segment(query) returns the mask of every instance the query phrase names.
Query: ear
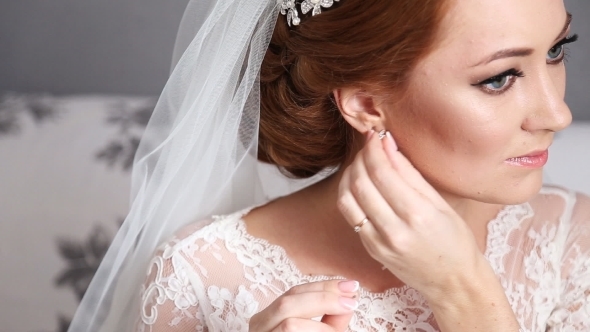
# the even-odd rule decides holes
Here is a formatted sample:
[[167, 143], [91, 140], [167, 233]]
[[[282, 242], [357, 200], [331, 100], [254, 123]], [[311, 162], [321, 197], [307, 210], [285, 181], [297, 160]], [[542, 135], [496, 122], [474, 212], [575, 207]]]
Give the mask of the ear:
[[365, 90], [350, 88], [333, 90], [333, 93], [336, 103], [343, 117], [349, 124], [359, 132], [364, 134], [373, 129], [378, 131], [385, 128], [385, 118], [381, 103], [377, 101], [375, 97], [368, 94]]

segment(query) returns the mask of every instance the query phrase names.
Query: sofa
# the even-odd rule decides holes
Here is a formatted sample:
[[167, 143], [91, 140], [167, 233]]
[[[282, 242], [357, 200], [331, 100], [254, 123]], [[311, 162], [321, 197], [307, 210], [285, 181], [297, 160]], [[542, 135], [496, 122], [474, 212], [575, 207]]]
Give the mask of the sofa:
[[[58, 96], [42, 94], [4, 93], [0, 98], [0, 297], [0, 330], [10, 332], [66, 331], [72, 316], [110, 242], [129, 209], [130, 171], [135, 150], [156, 102], [155, 97], [104, 95]], [[590, 122], [575, 122], [570, 128], [558, 134], [550, 151], [550, 160], [545, 170], [547, 182], [563, 185], [590, 194]]]

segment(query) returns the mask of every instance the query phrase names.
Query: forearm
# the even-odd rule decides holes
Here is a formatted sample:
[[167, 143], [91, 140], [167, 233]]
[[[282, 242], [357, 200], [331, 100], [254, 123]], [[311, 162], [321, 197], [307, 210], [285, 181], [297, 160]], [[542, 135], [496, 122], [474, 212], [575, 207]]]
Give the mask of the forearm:
[[512, 310], [502, 287], [493, 273], [484, 267], [482, 273], [478, 276], [462, 282], [455, 288], [450, 289], [447, 294], [433, 301], [429, 301], [439, 327], [442, 332], [461, 332], [466, 331], [495, 332], [499, 331], [508, 332], [519, 332], [519, 324]]

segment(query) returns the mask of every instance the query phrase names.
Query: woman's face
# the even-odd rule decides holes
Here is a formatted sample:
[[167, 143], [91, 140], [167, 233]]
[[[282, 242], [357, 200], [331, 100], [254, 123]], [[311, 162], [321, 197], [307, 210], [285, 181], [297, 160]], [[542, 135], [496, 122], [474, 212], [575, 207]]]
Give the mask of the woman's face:
[[[402, 151], [422, 174], [443, 194], [469, 198], [490, 203], [511, 204], [526, 201], [539, 191], [542, 181], [542, 167], [545, 161], [544, 152], [551, 145], [555, 132], [566, 128], [571, 122], [571, 114], [564, 100], [566, 80], [562, 44], [569, 41], [569, 18], [562, 0], [455, 0], [441, 27], [439, 42], [433, 51], [419, 63], [412, 76], [408, 101], [386, 113], [386, 127], [391, 131]], [[517, 158], [528, 155], [533, 157]]]

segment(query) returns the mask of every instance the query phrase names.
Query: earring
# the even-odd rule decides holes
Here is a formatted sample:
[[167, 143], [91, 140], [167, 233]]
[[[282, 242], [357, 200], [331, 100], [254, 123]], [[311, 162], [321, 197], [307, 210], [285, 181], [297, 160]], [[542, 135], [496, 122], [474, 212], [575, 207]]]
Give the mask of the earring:
[[383, 140], [386, 136], [387, 131], [384, 129], [382, 130], [378, 133], [379, 137], [379, 140]]

